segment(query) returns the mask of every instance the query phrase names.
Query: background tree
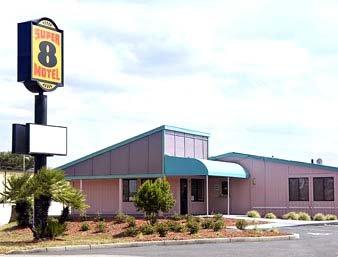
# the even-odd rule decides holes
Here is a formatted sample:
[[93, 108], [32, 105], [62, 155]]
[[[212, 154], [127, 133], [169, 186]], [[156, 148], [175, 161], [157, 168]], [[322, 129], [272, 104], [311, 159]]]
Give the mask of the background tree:
[[46, 238], [50, 238], [50, 233], [48, 230], [48, 211], [52, 200], [61, 203], [67, 207], [71, 207], [80, 211], [83, 212], [89, 207], [86, 204], [85, 198], [80, 191], [72, 187], [70, 183], [64, 178], [64, 172], [60, 170], [43, 168], [39, 172], [39, 173], [32, 176], [25, 174], [18, 176], [10, 177], [6, 185], [4, 193], [0, 193], [1, 195], [9, 201], [15, 203], [24, 199], [31, 207], [33, 203], [33, 198], [35, 200], [39, 198], [39, 204], [35, 206], [34, 214], [35, 213], [34, 225], [33, 227], [31, 221], [29, 226], [32, 230], [35, 239]]
[[7, 170], [23, 170], [23, 158], [25, 158], [25, 171], [34, 167], [34, 159], [33, 157], [29, 155], [13, 154], [10, 152], [0, 152], [0, 169]]
[[169, 182], [165, 178], [163, 179], [160, 178], [155, 181], [148, 180], [139, 188], [134, 196], [133, 202], [138, 210], [144, 212], [147, 218], [151, 224], [155, 224], [157, 220], [160, 211], [167, 212], [174, 206], [175, 202], [174, 197], [171, 191]]

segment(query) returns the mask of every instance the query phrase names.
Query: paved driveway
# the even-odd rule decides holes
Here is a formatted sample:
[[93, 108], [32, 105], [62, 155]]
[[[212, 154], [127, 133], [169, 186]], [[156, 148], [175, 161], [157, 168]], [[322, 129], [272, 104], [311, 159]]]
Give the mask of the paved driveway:
[[[297, 240], [262, 242], [252, 242], [246, 243], [240, 242], [236, 243], [218, 244], [187, 245], [179, 246], [162, 246], [142, 247], [128, 248], [106, 249], [99, 249], [91, 251], [82, 251], [58, 252], [50, 255], [59, 256], [63, 255], [84, 256], [92, 256], [96, 257], [103, 256], [151, 256], [176, 257], [180, 256], [189, 257], [195, 257], [199, 256], [206, 257], [224, 257], [228, 256], [234, 257], [238, 256], [243, 257], [247, 256], [254, 257], [262, 257], [266, 256], [281, 257], [298, 257], [302, 256], [311, 257], [338, 257], [338, 225], [331, 225], [329, 226], [311, 226], [301, 227], [285, 228], [282, 230], [294, 233], [300, 233], [301, 239]], [[38, 255], [46, 255], [46, 253]]]

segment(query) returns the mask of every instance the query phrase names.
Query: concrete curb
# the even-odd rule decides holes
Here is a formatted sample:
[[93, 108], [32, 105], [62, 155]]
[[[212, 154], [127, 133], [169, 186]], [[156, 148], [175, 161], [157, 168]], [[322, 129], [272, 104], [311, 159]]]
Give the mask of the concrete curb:
[[25, 254], [30, 253], [53, 252], [67, 251], [80, 250], [90, 250], [95, 249], [116, 248], [140, 247], [149, 246], [157, 246], [180, 245], [200, 244], [221, 243], [247, 242], [277, 241], [282, 240], [292, 240], [299, 239], [299, 234], [294, 233], [290, 235], [277, 236], [265, 237], [246, 237], [224, 238], [210, 238], [200, 239], [178, 240], [149, 241], [143, 242], [119, 243], [104, 244], [82, 245], [60, 246], [56, 247], [38, 248], [26, 250], [16, 250], [8, 252], [7, 254]]

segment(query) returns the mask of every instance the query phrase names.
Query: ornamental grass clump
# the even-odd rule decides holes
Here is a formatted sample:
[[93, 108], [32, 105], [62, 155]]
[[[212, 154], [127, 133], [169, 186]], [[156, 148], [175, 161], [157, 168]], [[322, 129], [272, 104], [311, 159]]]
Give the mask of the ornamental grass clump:
[[201, 227], [204, 229], [208, 229], [212, 228], [213, 224], [213, 220], [209, 218], [204, 218], [206, 219], [203, 219], [201, 223]]
[[135, 217], [131, 216], [127, 216], [126, 221], [128, 225], [128, 227], [135, 227], [136, 225], [136, 221]]
[[80, 231], [88, 231], [89, 229], [89, 224], [87, 222], [83, 222], [81, 225]]
[[271, 212], [267, 213], [266, 213], [264, 217], [264, 218], [269, 219], [276, 219], [277, 218], [275, 214]]
[[150, 224], [143, 224], [140, 228], [140, 232], [144, 235], [150, 235], [155, 233], [155, 229], [154, 226], [153, 226]]
[[332, 214], [328, 214], [325, 216], [325, 220], [337, 220], [337, 216]]
[[122, 212], [118, 212], [115, 216], [114, 218], [115, 222], [119, 224], [124, 223], [127, 221], [128, 215], [127, 215]]
[[130, 237], [134, 237], [138, 235], [140, 232], [137, 228], [136, 226], [131, 226], [133, 227], [127, 227], [125, 231], [124, 232], [124, 236]]
[[175, 221], [183, 220], [185, 218], [183, 216], [177, 213], [173, 214], [170, 218]]
[[297, 213], [295, 212], [290, 212], [285, 214], [281, 217], [284, 219], [291, 220], [298, 220], [299, 217]]
[[219, 213], [217, 213], [213, 215], [213, 219], [216, 221], [222, 219], [223, 219], [223, 214]]
[[309, 214], [305, 212], [299, 212], [298, 215], [298, 220], [309, 221], [311, 221], [311, 218]]
[[253, 218], [260, 218], [261, 217], [258, 211], [254, 210], [251, 210], [247, 212], [247, 216]]
[[166, 223], [158, 223], [156, 227], [157, 234], [158, 232], [160, 236], [161, 237], [166, 237], [166, 236], [168, 233], [169, 229]]
[[221, 220], [216, 220], [213, 224], [213, 230], [216, 231], [214, 232], [219, 231], [225, 227], [225, 224], [223, 219], [219, 219]]
[[324, 221], [325, 219], [325, 215], [321, 213], [318, 213], [314, 215], [313, 220], [318, 221]]
[[184, 227], [180, 222], [174, 221], [169, 221], [165, 223], [167, 224], [169, 231], [170, 231], [178, 233], [180, 233], [184, 231]]
[[244, 230], [247, 226], [248, 225], [247, 221], [243, 219], [240, 219], [236, 221], [236, 228], [242, 230]]
[[46, 234], [48, 238], [53, 239], [59, 236], [63, 235], [67, 228], [65, 223], [60, 223], [57, 219], [53, 218], [48, 218], [46, 229]]
[[192, 221], [187, 222], [186, 226], [188, 231], [189, 231], [190, 234], [195, 234], [199, 232], [200, 228], [200, 224], [196, 221], [192, 220]]
[[101, 233], [105, 232], [106, 228], [106, 226], [105, 221], [99, 221], [96, 228], [97, 233]]

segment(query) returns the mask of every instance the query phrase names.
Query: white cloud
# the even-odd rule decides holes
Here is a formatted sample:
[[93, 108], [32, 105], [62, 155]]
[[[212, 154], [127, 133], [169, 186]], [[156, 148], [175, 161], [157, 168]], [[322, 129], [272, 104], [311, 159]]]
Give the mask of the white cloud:
[[338, 9], [338, 5], [298, 3], [285, 1], [277, 6], [268, 1], [255, 1], [155, 1], [108, 1], [10, 1], [3, 5], [0, 19], [3, 34], [8, 39], [0, 41], [0, 100], [3, 106], [0, 112], [0, 150], [10, 150], [10, 124], [14, 122], [31, 122], [33, 118], [33, 96], [16, 81], [16, 22], [47, 16], [53, 18], [60, 27], [65, 30], [65, 87], [48, 94], [49, 124], [69, 126], [69, 156], [50, 158], [50, 165], [58, 165], [162, 124], [169, 124], [211, 132], [211, 155], [231, 151], [238, 151], [307, 161], [311, 158], [322, 157], [325, 163], [338, 166], [336, 131], [338, 123], [334, 112], [338, 107], [335, 97], [337, 90], [338, 47], [330, 42], [338, 42], [333, 30], [327, 35], [326, 27], [337, 27], [338, 21], [334, 15]]

